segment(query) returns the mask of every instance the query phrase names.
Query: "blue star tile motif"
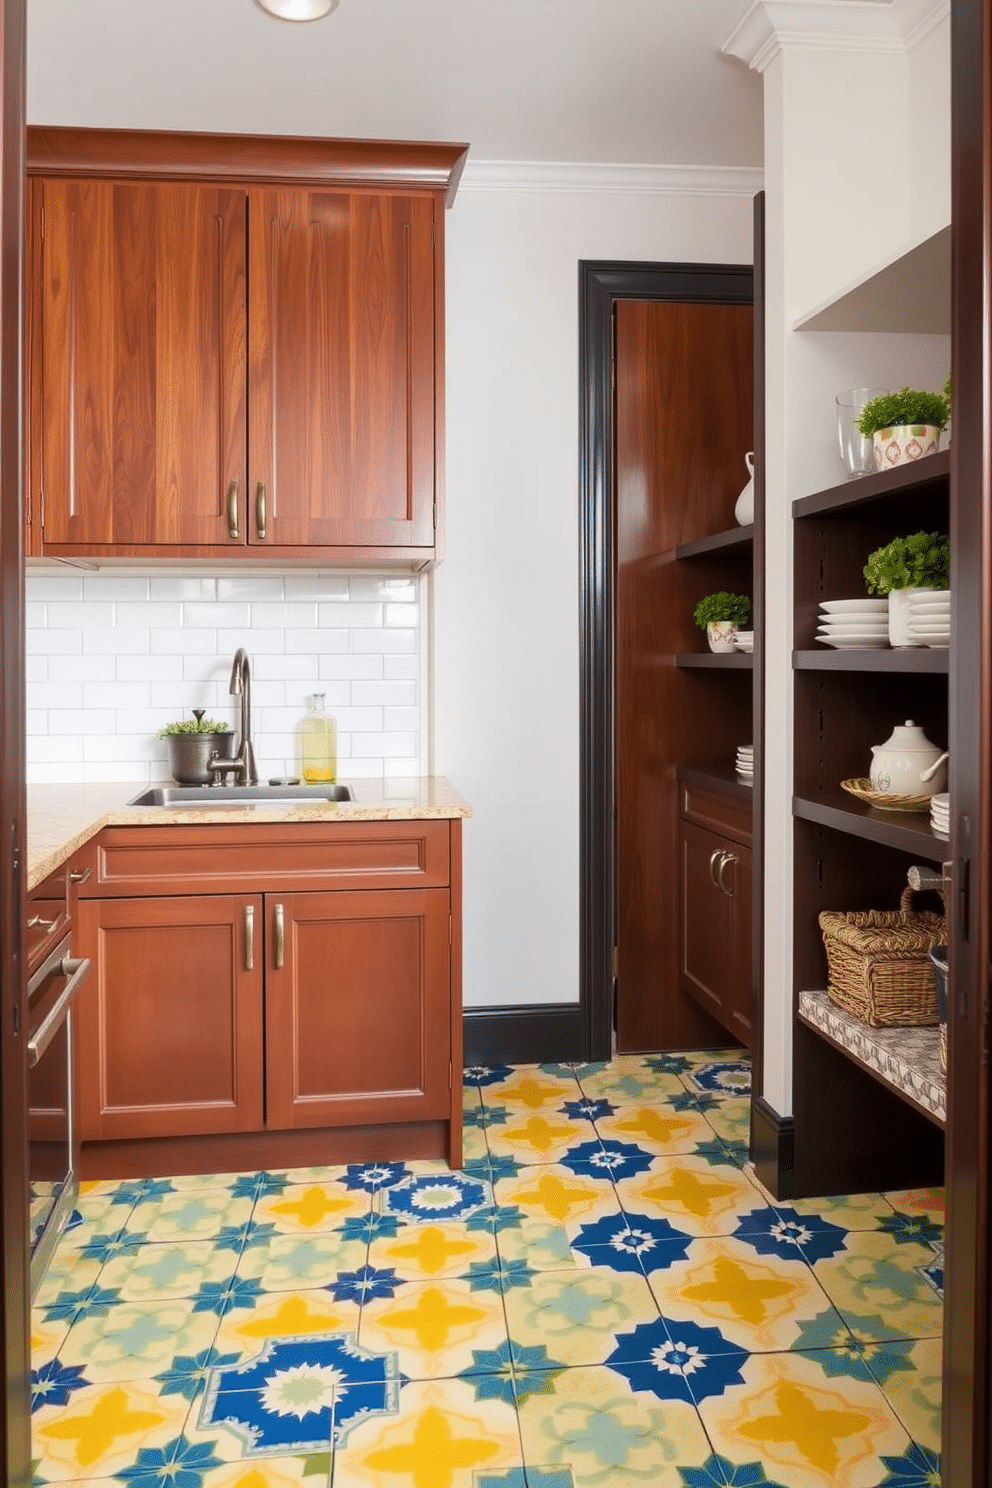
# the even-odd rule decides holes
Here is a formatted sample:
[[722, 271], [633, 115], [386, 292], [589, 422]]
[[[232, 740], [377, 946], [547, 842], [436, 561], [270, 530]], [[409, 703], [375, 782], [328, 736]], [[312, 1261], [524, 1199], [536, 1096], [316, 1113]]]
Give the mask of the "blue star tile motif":
[[212, 1242], [215, 1250], [229, 1250], [239, 1256], [243, 1250], [255, 1248], [269, 1243], [278, 1233], [276, 1225], [268, 1223], [256, 1223], [249, 1220], [240, 1225], [226, 1226], [222, 1228]]
[[510, 1155], [502, 1156], [495, 1156], [490, 1154], [488, 1159], [489, 1179], [494, 1183], [502, 1179], [517, 1176], [522, 1170], [524, 1165]]
[[45, 1322], [62, 1321], [69, 1319], [76, 1320], [85, 1317], [106, 1316], [112, 1305], [120, 1300], [120, 1288], [101, 1288], [95, 1285], [81, 1292], [61, 1294], [55, 1302], [43, 1309], [43, 1316]]
[[528, 1288], [534, 1273], [524, 1260], [497, 1260], [470, 1263], [467, 1278], [472, 1291], [488, 1290], [500, 1293], [516, 1287]]
[[379, 1269], [367, 1265], [357, 1270], [340, 1272], [336, 1280], [326, 1287], [336, 1301], [353, 1300], [360, 1305], [377, 1298], [391, 1298], [400, 1284], [397, 1280], [395, 1268]]
[[400, 1162], [385, 1162], [376, 1164], [348, 1165], [343, 1180], [345, 1187], [350, 1190], [365, 1190], [372, 1192], [387, 1189], [404, 1180], [407, 1176], [407, 1164]]
[[743, 1383], [741, 1368], [749, 1356], [748, 1352], [728, 1342], [717, 1328], [702, 1328], [695, 1324], [660, 1318], [637, 1326], [631, 1332], [616, 1335], [617, 1348], [605, 1360], [605, 1365], [625, 1377], [634, 1391], [649, 1391], [662, 1399], [680, 1399], [695, 1405], [709, 1397], [722, 1395], [730, 1385]]
[[203, 1312], [214, 1312], [219, 1316], [232, 1308], [253, 1306], [262, 1292], [260, 1282], [252, 1278], [231, 1276], [221, 1281], [203, 1282], [191, 1300], [192, 1311], [196, 1313]]
[[393, 1238], [398, 1234], [401, 1227], [400, 1221], [394, 1215], [375, 1213], [345, 1219], [339, 1228], [344, 1239], [371, 1242], [372, 1240]]
[[933, 1260], [927, 1264], [916, 1268], [917, 1272], [934, 1290], [939, 1297], [943, 1300], [944, 1292], [944, 1253], [943, 1246], [939, 1246]]
[[501, 1083], [513, 1072], [512, 1067], [505, 1065], [473, 1066], [465, 1068], [463, 1072], [463, 1081], [465, 1085], [479, 1088]]
[[878, 1229], [894, 1238], [897, 1244], [916, 1243], [936, 1249], [943, 1244], [943, 1226], [933, 1221], [926, 1215], [907, 1215], [900, 1212], [879, 1219]]
[[480, 1473], [475, 1479], [475, 1488], [574, 1488], [574, 1481], [571, 1469], [567, 1467], [535, 1467], [528, 1465], [526, 1469], [516, 1467], [493, 1473]]
[[485, 1108], [479, 1106], [477, 1107], [463, 1111], [462, 1122], [465, 1129], [473, 1128], [478, 1129], [484, 1129], [487, 1125]]
[[386, 1189], [384, 1195], [388, 1210], [408, 1219], [430, 1221], [461, 1219], [484, 1209], [491, 1209], [492, 1201], [490, 1187], [481, 1180], [459, 1173], [421, 1176], [411, 1174], [399, 1185]]
[[615, 1270], [636, 1272], [663, 1269], [684, 1258], [693, 1238], [672, 1226], [665, 1218], [632, 1214], [610, 1214], [581, 1226], [577, 1237], [571, 1241], [571, 1248], [589, 1257], [594, 1264], [605, 1265]]
[[145, 1244], [144, 1236], [120, 1230], [110, 1234], [95, 1235], [78, 1247], [81, 1258], [95, 1260], [105, 1263], [118, 1256], [132, 1256]]
[[914, 1340], [896, 1339], [874, 1342], [867, 1342], [861, 1339], [857, 1345], [859, 1355], [876, 1381], [883, 1387], [892, 1376], [901, 1373], [915, 1373], [915, 1366], [910, 1356], [914, 1345]]
[[[160, 1179], [148, 1178], [140, 1182], [140, 1191], [135, 1197], [134, 1202], [143, 1204], [154, 1201], [168, 1194], [178, 1192], [174, 1184], [168, 1179]], [[120, 1189], [115, 1197], [114, 1202], [130, 1202], [120, 1197]]]
[[283, 1193], [288, 1185], [288, 1179], [285, 1174], [263, 1171], [238, 1175], [230, 1187], [231, 1197], [238, 1198], [242, 1197], [255, 1198]]
[[32, 1384], [31, 1407], [32, 1412], [43, 1406], [64, 1406], [73, 1392], [86, 1387], [90, 1383], [84, 1377], [84, 1366], [63, 1366], [55, 1358], [32, 1372]]
[[579, 1176], [617, 1178], [634, 1176], [650, 1170], [653, 1157], [635, 1144], [610, 1141], [591, 1141], [569, 1149], [561, 1159], [562, 1163]]
[[583, 1119], [595, 1122], [595, 1121], [612, 1115], [617, 1108], [606, 1099], [583, 1098], [579, 1100], [565, 1102], [559, 1109], [562, 1114], [573, 1119]]
[[940, 1488], [940, 1458], [918, 1444], [912, 1442], [906, 1452], [901, 1457], [882, 1457], [881, 1461], [888, 1474], [879, 1484], [879, 1488]]
[[214, 1453], [215, 1442], [192, 1443], [183, 1435], [170, 1441], [160, 1448], [140, 1448], [135, 1463], [117, 1470], [115, 1477], [133, 1488], [201, 1488], [206, 1473], [225, 1464]]
[[358, 1420], [396, 1413], [402, 1379], [393, 1353], [376, 1354], [358, 1346], [351, 1334], [325, 1334], [269, 1340], [258, 1356], [234, 1367], [211, 1372], [199, 1417], [200, 1428], [219, 1426], [235, 1435], [242, 1444], [242, 1457], [249, 1458], [324, 1451], [341, 1443]]
[[780, 1484], [774, 1483], [766, 1477], [763, 1467], [759, 1463], [735, 1464], [720, 1455], [713, 1454], [698, 1468], [678, 1468], [683, 1488], [781, 1488]]
[[169, 1368], [153, 1378], [161, 1386], [160, 1395], [179, 1395], [192, 1402], [203, 1388], [212, 1371], [236, 1363], [239, 1357], [237, 1353], [221, 1354], [214, 1347], [192, 1356], [179, 1355], [174, 1358]]
[[[154, 1181], [149, 1179], [141, 1179], [133, 1181], [125, 1181], [117, 1184], [110, 1195], [110, 1204], [115, 1207], [130, 1207], [142, 1200], [145, 1195], [146, 1185]], [[166, 1191], [171, 1191], [170, 1183]]]
[[691, 1068], [691, 1061], [684, 1056], [675, 1054], [661, 1053], [648, 1056], [645, 1060], [646, 1067], [654, 1073], [680, 1075]]
[[689, 1081], [699, 1090], [729, 1096], [749, 1096], [751, 1092], [751, 1066], [749, 1061], [743, 1060], [717, 1061], [697, 1067], [687, 1072]]
[[742, 1216], [733, 1234], [750, 1245], [759, 1253], [789, 1259], [805, 1258], [810, 1263], [829, 1258], [846, 1248], [845, 1237], [849, 1231], [817, 1215], [800, 1215], [792, 1207], [780, 1206], [775, 1209], [761, 1208]]

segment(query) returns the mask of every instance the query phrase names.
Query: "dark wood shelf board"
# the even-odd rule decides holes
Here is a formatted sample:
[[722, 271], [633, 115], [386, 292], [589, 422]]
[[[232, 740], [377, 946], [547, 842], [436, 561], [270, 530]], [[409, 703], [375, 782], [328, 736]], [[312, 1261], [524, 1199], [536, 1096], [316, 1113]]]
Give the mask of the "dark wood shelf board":
[[946, 1081], [939, 1068], [939, 1031], [936, 1027], [872, 1029], [832, 1003], [825, 992], [799, 992], [797, 1014], [804, 1024], [871, 1077], [885, 1086], [936, 1126], [944, 1128], [946, 1109]]
[[748, 801], [753, 798], [753, 787], [742, 780], [731, 767], [679, 764], [676, 769], [677, 779], [682, 783], [712, 790], [716, 794]]
[[675, 557], [680, 560], [717, 555], [728, 556], [738, 554], [743, 557], [749, 556], [753, 549], [753, 523], [678, 545], [675, 550]]
[[869, 806], [839, 790], [814, 798], [795, 796], [793, 800], [793, 813], [796, 818], [831, 828], [837, 831], [922, 857], [931, 862], [941, 862], [949, 855], [949, 840], [937, 836], [930, 828], [928, 813], [888, 812]]
[[842, 483], [793, 501], [793, 516], [796, 520], [819, 516], [855, 516], [869, 520], [882, 520], [898, 511], [898, 504], [908, 496], [942, 496], [947, 500], [950, 472], [950, 451], [946, 450], [911, 463]]
[[729, 653], [692, 652], [675, 654], [675, 665], [680, 668], [700, 668], [729, 669], [749, 671], [753, 669], [753, 653], [735, 652]]
[[817, 671], [934, 673], [945, 674], [949, 671], [949, 648], [911, 648], [850, 650], [824, 649], [798, 649], [793, 652], [793, 666], [795, 670]]

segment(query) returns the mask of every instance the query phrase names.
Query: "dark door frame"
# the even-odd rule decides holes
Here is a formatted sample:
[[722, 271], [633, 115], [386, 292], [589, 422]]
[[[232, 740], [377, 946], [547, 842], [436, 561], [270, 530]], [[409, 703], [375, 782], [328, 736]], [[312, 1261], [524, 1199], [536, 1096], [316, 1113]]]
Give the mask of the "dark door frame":
[[[748, 265], [579, 261], [579, 583], [580, 627], [580, 1000], [585, 1059], [609, 1059], [612, 1048], [614, 983], [613, 956], [616, 934], [616, 884], [613, 620], [614, 611], [613, 414], [614, 303], [623, 299], [725, 303], [752, 299], [752, 268]], [[760, 1030], [755, 1030], [756, 1048], [760, 1048]]]

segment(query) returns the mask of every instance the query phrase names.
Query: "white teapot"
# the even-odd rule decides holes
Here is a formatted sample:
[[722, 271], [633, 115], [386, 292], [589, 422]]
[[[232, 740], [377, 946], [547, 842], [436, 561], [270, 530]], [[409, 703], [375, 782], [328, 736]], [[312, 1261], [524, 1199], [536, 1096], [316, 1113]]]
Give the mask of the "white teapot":
[[747, 525], [753, 522], [754, 500], [754, 457], [753, 452], [747, 452], [744, 457], [745, 462], [750, 478], [740, 493], [735, 506], [735, 520], [740, 525]]
[[922, 728], [909, 719], [905, 724], [896, 726], [888, 740], [883, 744], [871, 747], [873, 758], [870, 770], [870, 784], [878, 792], [911, 795], [933, 795], [945, 789], [947, 753], [927, 739]]

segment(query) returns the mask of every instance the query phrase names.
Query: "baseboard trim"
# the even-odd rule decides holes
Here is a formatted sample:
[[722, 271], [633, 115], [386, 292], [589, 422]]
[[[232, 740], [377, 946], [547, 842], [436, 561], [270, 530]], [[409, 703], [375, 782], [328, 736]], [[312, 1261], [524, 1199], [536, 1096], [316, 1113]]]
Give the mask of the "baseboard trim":
[[794, 1195], [794, 1117], [779, 1115], [762, 1096], [753, 1098], [751, 1109], [751, 1155], [756, 1174], [767, 1189], [778, 1199], [789, 1199]]
[[567, 1003], [465, 1009], [463, 1018], [464, 1066], [528, 1063], [550, 1063], [584, 1059], [584, 1018], [581, 1004]]

